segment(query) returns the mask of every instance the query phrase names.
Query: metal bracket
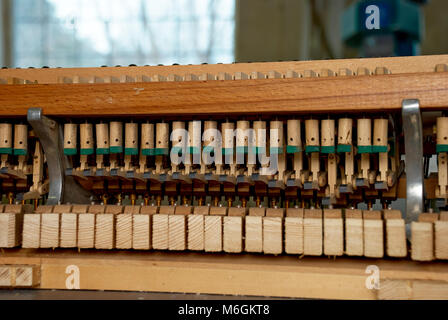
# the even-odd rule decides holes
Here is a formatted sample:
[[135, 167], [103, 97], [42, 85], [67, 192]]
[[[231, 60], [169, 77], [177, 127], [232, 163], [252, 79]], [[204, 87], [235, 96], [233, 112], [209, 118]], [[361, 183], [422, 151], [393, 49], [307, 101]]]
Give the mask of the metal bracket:
[[405, 147], [406, 187], [407, 194], [406, 201], [406, 213], [405, 220], [407, 225], [414, 221], [417, 221], [419, 216], [424, 211], [424, 184], [423, 161], [423, 145], [422, 122], [419, 103], [419, 100], [404, 100], [402, 104], [402, 111], [403, 129], [405, 141]]
[[47, 202], [48, 205], [56, 205], [60, 203], [66, 202], [82, 204], [86, 203], [90, 203], [90, 196], [87, 191], [80, 187], [72, 177], [65, 176], [65, 172], [68, 167], [69, 162], [67, 157], [62, 153], [63, 147], [62, 143], [63, 139], [62, 129], [57, 122], [42, 115], [42, 108], [29, 108], [27, 116], [27, 120], [33, 128], [35, 135], [40, 141], [44, 152], [48, 167], [50, 182], [49, 192]]

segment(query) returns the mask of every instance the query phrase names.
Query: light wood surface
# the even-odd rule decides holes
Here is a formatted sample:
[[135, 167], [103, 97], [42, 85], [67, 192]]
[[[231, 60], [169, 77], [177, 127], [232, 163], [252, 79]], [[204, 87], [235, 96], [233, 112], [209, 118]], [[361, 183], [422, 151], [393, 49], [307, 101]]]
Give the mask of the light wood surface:
[[382, 258], [384, 255], [384, 229], [383, 222], [380, 211], [364, 211], [363, 216], [364, 248], [364, 256], [371, 258]]
[[[263, 217], [259, 216], [247, 216], [245, 219], [245, 252], [260, 253], [263, 251]], [[253, 209], [248, 212], [255, 212]], [[260, 209], [256, 211], [261, 211]], [[264, 210], [263, 213], [264, 215]]]
[[[0, 265], [37, 265], [40, 272], [39, 289], [66, 289], [67, 267], [73, 264], [79, 268], [80, 290], [112, 290], [217, 294], [334, 299], [365, 299], [392, 298], [396, 296], [391, 290], [383, 291], [389, 287], [388, 281], [403, 281], [408, 287], [412, 288], [410, 298], [448, 298], [446, 291], [448, 283], [447, 262], [420, 263], [402, 260], [371, 260], [341, 257], [335, 260], [326, 258], [308, 257], [301, 259], [291, 256], [272, 256], [246, 254], [238, 255], [188, 253], [138, 252], [122, 251], [113, 253], [101, 251], [92, 252], [88, 251], [75, 252], [71, 250], [43, 250], [22, 249], [18, 250], [7, 250], [0, 257]], [[368, 290], [365, 285], [367, 277], [366, 269], [369, 264], [376, 264], [380, 271], [380, 290]], [[421, 288], [420, 281], [427, 281], [431, 285], [426, 288]]]
[[47, 115], [93, 116], [120, 115], [167, 115], [224, 114], [245, 114], [272, 113], [279, 114], [306, 113], [312, 108], [315, 113], [324, 112], [342, 112], [347, 111], [356, 112], [360, 109], [367, 111], [400, 110], [404, 99], [414, 98], [420, 100], [420, 107], [426, 110], [445, 109], [448, 101], [448, 73], [421, 73], [369, 76], [314, 78], [271, 79], [251, 80], [180, 82], [91, 84], [13, 85], [0, 85], [0, 115], [25, 116], [30, 105], [43, 107], [43, 113]]
[[283, 253], [283, 218], [279, 217], [265, 216], [267, 217], [263, 217], [263, 252], [266, 254], [272, 254], [277, 255]]
[[350, 70], [352, 74], [360, 68], [368, 69], [372, 74], [377, 67], [384, 67], [392, 74], [427, 72], [434, 72], [438, 64], [448, 64], [448, 55], [429, 55], [425, 56], [384, 58], [341, 59], [306, 61], [296, 61], [276, 62], [197, 65], [155, 66], [124, 68], [113, 67], [99, 68], [27, 69], [6, 69], [0, 70], [0, 78], [6, 79], [12, 77], [35, 81], [43, 84], [58, 83], [61, 77], [72, 78], [76, 76], [81, 78], [106, 77], [113, 77], [120, 78], [124, 75], [142, 81], [146, 81], [156, 75], [164, 77], [175, 74], [184, 76], [191, 75], [188, 80], [192, 81], [202, 74], [215, 74], [226, 73], [235, 75], [239, 73], [239, 78], [247, 78], [248, 74], [255, 72], [267, 74], [273, 70], [284, 75], [293, 71], [297, 74], [304, 75], [305, 71], [313, 70], [318, 73], [323, 69], [328, 69], [337, 72], [344, 69]]
[[41, 216], [41, 227], [40, 244], [40, 248], [55, 248], [59, 247], [60, 225], [60, 214], [50, 213], [43, 213]]

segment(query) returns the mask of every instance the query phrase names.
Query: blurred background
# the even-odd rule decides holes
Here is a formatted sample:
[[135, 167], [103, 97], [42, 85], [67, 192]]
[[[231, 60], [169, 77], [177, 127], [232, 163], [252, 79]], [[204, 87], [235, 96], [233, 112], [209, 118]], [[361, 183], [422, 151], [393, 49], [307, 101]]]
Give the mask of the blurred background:
[[[189, 64], [348, 58], [352, 57], [430, 54], [448, 54], [448, 1], [441, 0], [419, 1], [406, 0], [374, 1], [326, 0], [94, 0], [0, 0], [0, 66], [11, 67], [89, 67], [127, 65]], [[382, 31], [367, 35], [358, 17], [365, 12], [365, 4], [376, 3], [380, 7]]]

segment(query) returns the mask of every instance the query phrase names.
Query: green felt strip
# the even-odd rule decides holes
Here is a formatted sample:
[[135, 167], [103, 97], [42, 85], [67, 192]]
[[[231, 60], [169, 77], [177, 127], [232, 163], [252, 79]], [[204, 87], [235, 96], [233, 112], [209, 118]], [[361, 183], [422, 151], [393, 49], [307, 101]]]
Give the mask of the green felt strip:
[[290, 154], [298, 153], [302, 152], [302, 148], [298, 146], [289, 146], [288, 144], [287, 149], [287, 153]]
[[139, 154], [138, 149], [139, 148], [125, 148], [125, 155], [130, 155], [132, 156], [137, 155]]
[[[64, 155], [71, 156], [73, 156], [77, 154], [77, 149], [75, 148], [64, 148]], [[16, 154], [16, 150], [17, 150], [19, 149], [15, 149], [14, 152], [14, 154]], [[26, 150], [25, 151], [26, 153]]]
[[318, 152], [320, 151], [320, 147], [318, 146], [306, 146], [305, 151], [308, 155], [308, 153]]
[[110, 149], [110, 153], [113, 154], [123, 153], [123, 147], [121, 146], [111, 146]]
[[372, 146], [358, 146], [357, 149], [358, 154], [371, 153], [372, 153]]
[[26, 149], [14, 149], [14, 155], [19, 156], [26, 156], [28, 152], [28, 150]]
[[233, 155], [234, 151], [233, 148], [223, 148], [222, 151], [223, 155]]
[[183, 148], [181, 147], [179, 147], [175, 146], [177, 147], [172, 147], [171, 150], [171, 154], [175, 154], [182, 155], [183, 151]]
[[157, 156], [169, 155], [169, 149], [165, 148], [156, 148], [154, 152], [154, 155]]
[[96, 154], [99, 155], [108, 155], [110, 152], [109, 148], [97, 148], [96, 150]]
[[338, 153], [342, 153], [351, 152], [352, 150], [352, 146], [350, 145], [341, 144], [337, 146], [337, 151]]
[[270, 154], [283, 154], [283, 148], [279, 147], [271, 147], [270, 150]]
[[336, 153], [336, 149], [335, 146], [322, 146], [321, 149], [321, 153], [328, 154], [332, 154]]
[[200, 154], [200, 148], [196, 147], [189, 147], [188, 152], [191, 154]]
[[386, 146], [372, 146], [372, 152], [375, 153], [383, 153], [388, 152], [388, 147]]
[[236, 153], [239, 154], [247, 154], [248, 152], [248, 147], [244, 146], [246, 147], [243, 147], [239, 146], [241, 147], [236, 147]]
[[142, 149], [142, 155], [145, 156], [154, 156], [155, 154], [155, 149]]
[[214, 152], [215, 147], [213, 146], [204, 146], [203, 148], [203, 152], [207, 153], [211, 153]]
[[436, 149], [436, 151], [437, 153], [448, 152], [448, 145], [444, 144], [445, 145], [437, 144]]
[[92, 148], [89, 148], [85, 149], [81, 149], [80, 152], [81, 155], [93, 155], [94, 153], [94, 149]]
[[14, 149], [10, 148], [0, 148], [0, 154], [8, 154], [10, 155], [14, 152], [11, 151]]

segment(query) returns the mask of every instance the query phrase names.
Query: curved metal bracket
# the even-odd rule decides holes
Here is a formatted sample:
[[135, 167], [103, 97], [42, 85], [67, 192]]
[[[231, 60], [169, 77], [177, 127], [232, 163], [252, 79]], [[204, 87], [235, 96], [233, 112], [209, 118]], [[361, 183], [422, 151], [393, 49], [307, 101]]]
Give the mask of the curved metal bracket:
[[419, 215], [423, 212], [424, 208], [423, 202], [424, 196], [423, 152], [423, 145], [422, 122], [419, 104], [419, 100], [404, 100], [402, 106], [402, 113], [403, 127], [405, 142], [406, 187], [407, 194], [406, 201], [406, 215], [405, 220], [407, 225], [418, 220]]
[[33, 128], [35, 134], [41, 143], [44, 152], [48, 167], [50, 182], [49, 192], [47, 202], [48, 205], [56, 205], [64, 202], [81, 203], [89, 203], [90, 199], [89, 194], [76, 183], [72, 177], [66, 177], [64, 174], [68, 164], [68, 160], [63, 153], [62, 138], [62, 131], [57, 122], [42, 115], [42, 108], [29, 108], [27, 116], [27, 120]]

